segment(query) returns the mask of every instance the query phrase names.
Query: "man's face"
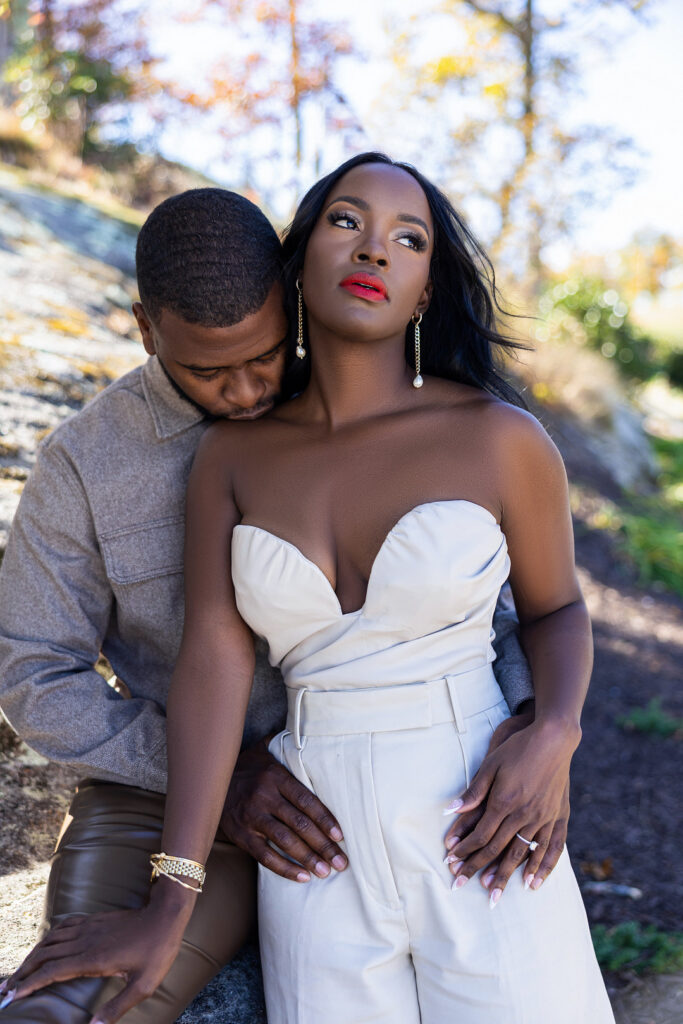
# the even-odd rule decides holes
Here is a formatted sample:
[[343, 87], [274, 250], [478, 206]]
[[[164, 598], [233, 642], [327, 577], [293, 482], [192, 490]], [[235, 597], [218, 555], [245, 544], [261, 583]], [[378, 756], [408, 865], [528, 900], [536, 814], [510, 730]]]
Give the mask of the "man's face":
[[186, 396], [212, 416], [230, 419], [253, 419], [271, 410], [279, 394], [286, 356], [287, 322], [282, 302], [282, 286], [276, 282], [260, 310], [231, 327], [207, 327], [186, 322], [168, 310], [163, 310], [156, 322], [150, 321], [140, 303], [135, 303], [133, 308], [147, 353], [156, 355], [169, 376]]

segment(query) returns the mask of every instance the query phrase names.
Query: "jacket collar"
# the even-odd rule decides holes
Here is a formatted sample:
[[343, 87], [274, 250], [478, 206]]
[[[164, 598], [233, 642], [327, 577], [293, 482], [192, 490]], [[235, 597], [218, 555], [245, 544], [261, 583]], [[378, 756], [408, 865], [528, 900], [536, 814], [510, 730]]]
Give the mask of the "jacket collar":
[[142, 369], [142, 387], [154, 424], [156, 434], [159, 439], [166, 439], [189, 429], [206, 418], [203, 412], [180, 394], [170, 381], [156, 356], [150, 356]]

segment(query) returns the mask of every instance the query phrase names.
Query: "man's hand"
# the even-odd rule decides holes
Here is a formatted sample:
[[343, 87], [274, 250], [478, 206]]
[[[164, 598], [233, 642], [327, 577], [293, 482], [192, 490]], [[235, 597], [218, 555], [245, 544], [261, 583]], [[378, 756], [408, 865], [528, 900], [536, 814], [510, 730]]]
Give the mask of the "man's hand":
[[[265, 743], [261, 742], [240, 754], [232, 778], [221, 819], [220, 827], [225, 836], [263, 865], [283, 877], [300, 882], [309, 882], [312, 873], [322, 878], [330, 874], [331, 869], [342, 871], [349, 861], [337, 844], [344, 838], [339, 824], [330, 812], [310, 790], [301, 783], [269, 753]], [[287, 855], [283, 857], [270, 843]]]
[[[514, 764], [514, 744], [503, 747], [510, 738], [532, 726], [534, 719], [533, 711], [507, 718], [493, 733], [487, 756], [469, 788], [462, 796], [464, 809], [446, 836], [445, 840], [455, 885], [462, 876], [461, 886], [482, 868], [481, 884], [490, 891], [492, 907], [498, 902], [513, 872], [528, 857], [524, 872], [525, 888], [538, 889], [556, 865], [565, 844], [569, 814], [569, 798], [568, 757], [564, 774], [564, 787], [560, 788], [564, 743], [560, 743], [545, 756]], [[553, 809], [547, 798], [547, 776], [543, 769], [553, 775], [551, 790], [558, 805]], [[528, 817], [528, 827], [514, 827], [516, 816], [525, 807], [522, 817]], [[527, 839], [538, 842], [534, 852], [514, 835], [517, 831]], [[549, 815], [542, 824], [534, 828], [531, 824], [539, 815]], [[490, 759], [494, 751], [500, 751], [494, 764]], [[536, 804], [542, 796], [546, 812]], [[531, 776], [535, 776], [538, 789], [535, 794]], [[519, 771], [527, 773], [518, 779]]]

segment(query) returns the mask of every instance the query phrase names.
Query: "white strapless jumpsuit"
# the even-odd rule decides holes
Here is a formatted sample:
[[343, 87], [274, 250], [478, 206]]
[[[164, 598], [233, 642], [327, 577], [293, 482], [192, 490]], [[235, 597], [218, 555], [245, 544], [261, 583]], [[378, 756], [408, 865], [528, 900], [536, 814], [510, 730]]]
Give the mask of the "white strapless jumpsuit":
[[348, 870], [301, 885], [259, 869], [259, 927], [269, 1024], [612, 1024], [614, 1019], [594, 955], [583, 905], [566, 851], [540, 891], [524, 891], [519, 869], [493, 912], [478, 878], [453, 891], [443, 840], [452, 819], [443, 817], [444, 806], [464, 789], [482, 761], [493, 730], [509, 713], [493, 674], [492, 619], [498, 593], [510, 569], [505, 538], [491, 513], [466, 499], [422, 503], [403, 516], [387, 536], [373, 564], [362, 609], [345, 614], [324, 573], [291, 544], [258, 527], [242, 524], [234, 529], [232, 552], [237, 605], [245, 621], [268, 642], [271, 662], [281, 666], [290, 698], [287, 728], [271, 742], [271, 752], [330, 808], [342, 825]]

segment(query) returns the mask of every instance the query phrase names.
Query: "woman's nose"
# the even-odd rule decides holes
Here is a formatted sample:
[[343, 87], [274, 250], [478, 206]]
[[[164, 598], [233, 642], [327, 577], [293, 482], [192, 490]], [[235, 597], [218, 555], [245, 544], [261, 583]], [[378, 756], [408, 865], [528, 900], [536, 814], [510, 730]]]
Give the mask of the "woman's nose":
[[382, 267], [389, 267], [389, 261], [388, 251], [380, 239], [372, 237], [365, 237], [358, 245], [354, 253], [354, 259], [360, 263], [370, 263]]

